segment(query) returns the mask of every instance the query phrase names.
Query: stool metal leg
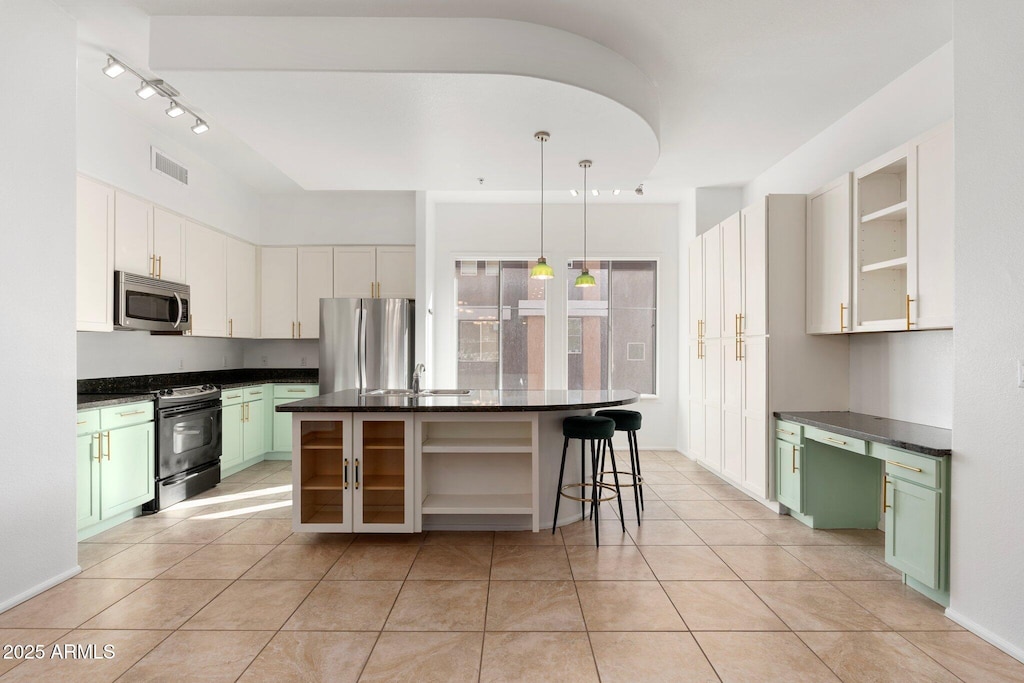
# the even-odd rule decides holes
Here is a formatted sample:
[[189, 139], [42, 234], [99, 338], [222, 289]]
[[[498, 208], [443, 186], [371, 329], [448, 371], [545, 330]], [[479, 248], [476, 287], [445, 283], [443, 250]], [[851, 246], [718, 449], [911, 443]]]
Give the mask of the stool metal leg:
[[[623, 505], [621, 495], [621, 490], [613, 446], [610, 438], [605, 440], [605, 444], [610, 452], [610, 457], [612, 468], [613, 477], [615, 484], [616, 491], [619, 510], [619, 516], [623, 532], [626, 531], [625, 526]], [[602, 454], [602, 463], [604, 458]]]
[[563, 481], [567, 450], [569, 443], [569, 438], [565, 436], [563, 447], [563, 451], [561, 461], [560, 473], [558, 481], [558, 485], [556, 491], [556, 500], [552, 528], [552, 534], [554, 534], [556, 528], [558, 516], [558, 512], [561, 496], [562, 485]]
[[[585, 484], [586, 467], [585, 464], [585, 449], [586, 441], [583, 439], [580, 440], [580, 466], [581, 470], [580, 479], [581, 484]], [[586, 519], [585, 502], [581, 501], [580, 503], [581, 507], [581, 520]], [[585, 486], [581, 486], [581, 498], [585, 498]]]
[[633, 461], [634, 472], [637, 478], [638, 483], [636, 488], [639, 493], [639, 501], [640, 509], [644, 508], [643, 484], [638, 482], [642, 479], [642, 476], [637, 439], [635, 430], [629, 432], [631, 451], [631, 457]]
[[595, 540], [596, 547], [600, 547], [599, 538], [600, 520], [598, 488], [598, 451], [596, 441], [591, 438], [591, 458], [593, 479], [592, 510], [594, 514]]

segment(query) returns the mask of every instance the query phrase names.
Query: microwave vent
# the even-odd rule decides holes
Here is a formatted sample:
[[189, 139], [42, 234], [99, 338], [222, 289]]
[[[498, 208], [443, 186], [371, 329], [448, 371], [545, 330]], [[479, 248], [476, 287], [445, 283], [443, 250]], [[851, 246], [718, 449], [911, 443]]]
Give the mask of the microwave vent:
[[151, 156], [152, 160], [152, 170], [163, 174], [187, 186], [189, 172], [187, 168], [175, 161], [171, 159], [159, 150], [153, 147]]

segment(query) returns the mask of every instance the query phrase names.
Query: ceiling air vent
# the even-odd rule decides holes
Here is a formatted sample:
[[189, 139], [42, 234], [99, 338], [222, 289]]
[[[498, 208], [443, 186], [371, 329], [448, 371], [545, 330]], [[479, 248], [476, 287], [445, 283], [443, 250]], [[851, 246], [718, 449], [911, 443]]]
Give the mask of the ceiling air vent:
[[152, 170], [163, 174], [185, 185], [188, 185], [188, 169], [170, 158], [153, 146], [151, 150]]

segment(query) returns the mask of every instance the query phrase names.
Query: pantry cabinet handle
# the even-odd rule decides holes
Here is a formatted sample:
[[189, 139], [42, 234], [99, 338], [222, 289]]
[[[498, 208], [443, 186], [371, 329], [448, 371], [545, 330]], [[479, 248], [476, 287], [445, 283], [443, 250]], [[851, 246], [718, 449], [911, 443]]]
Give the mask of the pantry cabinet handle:
[[834, 439], [829, 437], [825, 437], [825, 440], [839, 445], [847, 445], [847, 442]]
[[887, 460], [886, 459], [886, 463], [905, 469], [920, 473], [924, 471], [920, 468], [913, 467], [895, 461]]

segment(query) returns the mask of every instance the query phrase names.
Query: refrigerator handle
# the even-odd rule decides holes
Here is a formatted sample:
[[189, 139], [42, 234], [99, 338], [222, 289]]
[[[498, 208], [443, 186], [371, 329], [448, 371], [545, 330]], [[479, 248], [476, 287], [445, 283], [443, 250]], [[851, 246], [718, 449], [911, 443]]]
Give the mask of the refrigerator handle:
[[366, 327], [365, 312], [363, 303], [361, 300], [358, 311], [357, 334], [357, 363], [358, 385], [360, 389], [367, 390], [366, 377]]

